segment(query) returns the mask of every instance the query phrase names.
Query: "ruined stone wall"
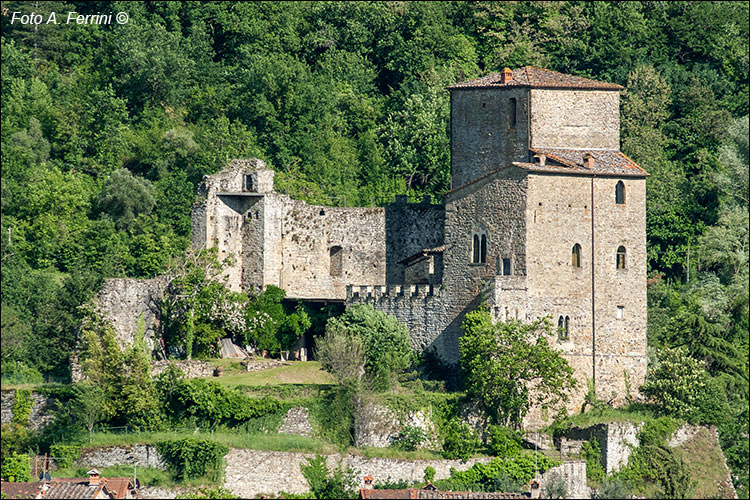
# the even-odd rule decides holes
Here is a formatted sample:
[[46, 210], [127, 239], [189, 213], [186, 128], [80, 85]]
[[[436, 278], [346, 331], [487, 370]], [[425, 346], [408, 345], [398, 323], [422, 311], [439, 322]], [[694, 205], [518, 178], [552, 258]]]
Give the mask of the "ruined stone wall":
[[83, 467], [92, 467], [101, 468], [119, 465], [136, 465], [140, 467], [150, 467], [162, 470], [166, 470], [166, 464], [163, 458], [155, 446], [136, 444], [134, 445], [127, 445], [111, 446], [83, 449], [79, 458], [75, 463], [76, 466]]
[[[30, 396], [32, 403], [27, 425], [30, 430], [38, 430], [45, 426], [53, 420], [53, 412], [56, 408], [56, 401], [55, 399], [33, 391]], [[2, 426], [11, 423], [13, 418], [13, 406], [15, 403], [16, 390], [3, 390], [1, 396], [0, 405]]]
[[[399, 262], [425, 249], [435, 248], [444, 245], [445, 210], [442, 204], [430, 204], [427, 199], [422, 203], [406, 203], [405, 197], [397, 197], [395, 203], [387, 206], [385, 210], [386, 254], [386, 285], [397, 285], [406, 283], [405, 268]], [[442, 278], [442, 261], [437, 261], [436, 266], [432, 283], [439, 283]], [[350, 283], [366, 283], [354, 281]]]
[[[455, 189], [513, 161], [528, 161], [528, 136], [529, 90], [525, 88], [501, 89], [488, 89], [456, 89], [451, 92], [451, 187]], [[516, 99], [516, 127], [511, 129], [510, 122], [511, 99]]]
[[531, 147], [547, 148], [619, 149], [619, 92], [610, 90], [530, 89], [530, 139]]
[[[275, 264], [280, 266], [278, 286], [286, 290], [289, 297], [313, 298], [333, 298], [344, 299], [346, 295], [346, 285], [352, 283], [385, 284], [386, 278], [385, 233], [385, 212], [383, 208], [347, 208], [314, 206], [277, 194], [274, 198], [281, 201], [275, 211], [281, 211], [280, 261]], [[340, 271], [332, 273], [332, 262], [337, 258], [331, 254], [334, 248], [340, 248]], [[266, 214], [267, 221], [273, 216]], [[273, 254], [272, 248], [266, 253]]]
[[163, 275], [152, 279], [115, 278], [106, 280], [101, 290], [93, 300], [94, 309], [114, 327], [117, 342], [121, 349], [133, 345], [141, 321], [146, 345], [152, 350], [154, 346], [154, 338], [159, 325], [159, 303], [165, 294], [169, 279]]

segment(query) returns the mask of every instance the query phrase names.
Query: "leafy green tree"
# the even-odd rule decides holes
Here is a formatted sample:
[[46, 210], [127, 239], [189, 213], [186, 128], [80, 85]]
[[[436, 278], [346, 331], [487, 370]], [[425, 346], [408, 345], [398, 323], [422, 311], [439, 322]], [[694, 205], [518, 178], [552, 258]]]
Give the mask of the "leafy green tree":
[[154, 206], [155, 202], [154, 198], [153, 187], [148, 180], [133, 176], [127, 169], [121, 169], [114, 172], [105, 182], [99, 195], [98, 205], [102, 213], [112, 218], [118, 228], [129, 228], [139, 214], [149, 215]]
[[80, 384], [74, 387], [74, 396], [71, 406], [71, 413], [77, 421], [83, 425], [89, 433], [89, 439], [91, 440], [93, 436], [93, 431], [96, 425], [104, 421], [113, 414], [112, 410], [110, 406], [113, 403], [104, 388], [89, 381]]
[[[413, 356], [407, 329], [393, 317], [376, 310], [370, 305], [361, 305], [348, 308], [342, 316], [329, 319], [327, 325], [326, 332], [346, 332], [361, 339], [364, 347], [365, 362], [364, 366], [367, 382], [376, 390], [386, 390], [392, 387], [396, 380], [398, 374], [409, 366]], [[357, 368], [352, 364], [352, 369]]]
[[645, 383], [640, 387], [640, 392], [657, 406], [658, 410], [665, 414], [687, 419], [694, 418], [699, 410], [701, 399], [706, 396], [706, 388], [708, 381], [708, 376], [702, 363], [687, 355], [684, 349], [676, 348], [664, 348], [660, 354], [659, 364], [650, 370]]
[[30, 460], [28, 455], [24, 454], [18, 454], [14, 453], [9, 456], [3, 457], [2, 464], [2, 479], [9, 482], [26, 482], [30, 481]]
[[513, 321], [493, 323], [489, 312], [484, 307], [467, 314], [463, 325], [464, 335], [459, 339], [460, 355], [460, 364], [468, 397], [477, 402], [491, 422], [506, 425], [518, 426], [532, 405], [538, 405], [544, 408], [554, 408], [564, 404], [568, 397], [568, 391], [576, 385], [572, 369], [564, 358], [549, 345], [548, 338], [552, 336], [549, 320], [542, 319], [529, 324]]

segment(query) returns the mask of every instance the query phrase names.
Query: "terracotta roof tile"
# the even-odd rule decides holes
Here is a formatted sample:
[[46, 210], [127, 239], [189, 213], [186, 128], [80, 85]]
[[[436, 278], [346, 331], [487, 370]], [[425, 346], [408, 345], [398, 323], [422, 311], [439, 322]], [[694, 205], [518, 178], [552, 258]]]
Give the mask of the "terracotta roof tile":
[[1, 485], [1, 489], [6, 498], [11, 499], [35, 498], [40, 491], [44, 483], [42, 482], [7, 482], [3, 481]]
[[88, 480], [83, 480], [79, 482], [59, 482], [54, 480], [48, 483], [47, 488], [44, 492], [44, 499], [92, 499], [96, 498], [104, 487], [104, 484], [92, 486], [88, 485]]
[[483, 88], [504, 88], [515, 87], [548, 88], [590, 89], [601, 90], [624, 90], [621, 85], [593, 80], [587, 78], [570, 75], [535, 67], [527, 66], [512, 71], [513, 77], [509, 82], [502, 83], [501, 73], [495, 73], [479, 78], [457, 83], [448, 87], [448, 89]]
[[[545, 148], [531, 148], [531, 152], [545, 155], [547, 160], [545, 166], [538, 163], [514, 162], [515, 165], [528, 170], [543, 172], [555, 172], [588, 175], [592, 174], [603, 175], [645, 177], [649, 174], [619, 150], [597, 150], [575, 149]], [[590, 169], [584, 165], [584, 157], [587, 153], [593, 157], [593, 165]]]

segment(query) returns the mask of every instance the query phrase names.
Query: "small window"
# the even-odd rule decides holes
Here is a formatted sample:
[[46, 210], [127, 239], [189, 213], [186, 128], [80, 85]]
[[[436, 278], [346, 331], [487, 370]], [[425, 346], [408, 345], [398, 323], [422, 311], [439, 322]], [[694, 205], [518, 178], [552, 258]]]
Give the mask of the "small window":
[[254, 190], [253, 180], [252, 175], [246, 175], [245, 178], [245, 190], [248, 191], [253, 192]]
[[569, 318], [567, 315], [564, 319], [563, 316], [559, 316], [558, 321], [558, 340], [562, 341], [568, 339], [568, 334]]
[[511, 259], [509, 258], [503, 258], [502, 261], [502, 274], [505, 275], [510, 275], [512, 274], [511, 267]]
[[617, 306], [616, 318], [619, 319], [623, 319], [624, 317], [624, 306]]
[[509, 123], [509, 127], [512, 129], [516, 128], [517, 120], [517, 102], [515, 98], [510, 98]]
[[616, 268], [619, 269], [625, 269], [626, 265], [625, 267], [626, 250], [624, 246], [620, 246], [617, 250], [616, 257]]
[[487, 249], [487, 239], [486, 235], [482, 234], [481, 236], [480, 255], [480, 263], [485, 263], [486, 261]]
[[576, 243], [573, 248], [572, 251], [572, 266], [576, 268], [580, 268], [581, 266], [581, 245]]
[[623, 182], [622, 181], [618, 181], [616, 185], [615, 196], [616, 194], [616, 204], [625, 204], [625, 187]]
[[475, 234], [473, 235], [472, 254], [472, 263], [480, 263], [480, 244], [479, 235]]
[[338, 246], [334, 246], [330, 248], [330, 269], [329, 267], [330, 276], [336, 277], [341, 276], [342, 272], [343, 254], [342, 247]]

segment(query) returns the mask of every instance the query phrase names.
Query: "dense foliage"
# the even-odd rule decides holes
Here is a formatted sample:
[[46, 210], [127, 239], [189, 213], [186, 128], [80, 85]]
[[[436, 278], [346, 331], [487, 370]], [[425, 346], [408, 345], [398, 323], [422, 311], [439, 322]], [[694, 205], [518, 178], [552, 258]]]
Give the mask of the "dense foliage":
[[352, 469], [343, 470], [341, 465], [329, 472], [326, 462], [326, 457], [318, 455], [313, 458], [307, 458], [307, 463], [300, 465], [300, 469], [304, 477], [307, 481], [314, 499], [344, 499], [357, 497], [356, 489], [357, 481]]
[[218, 473], [221, 468], [224, 456], [230, 449], [222, 444], [205, 439], [184, 438], [184, 439], [162, 442], [157, 444], [157, 448], [165, 460], [170, 470], [177, 479], [184, 479], [202, 477], [212, 473]]
[[[702, 363], [714, 402], [694, 417], [717, 426], [741, 495], [747, 495], [748, 431], [748, 4], [744, 2], [269, 2], [235, 3], [209, 2], [9, 2], [2, 4], [2, 85], [2, 223], [0, 229], [3, 381], [39, 383], [45, 377], [68, 378], [68, 364], [86, 312], [79, 308], [99, 289], [103, 278], [115, 276], [150, 277], [169, 269], [170, 258], [181, 255], [190, 241], [192, 205], [201, 176], [218, 171], [229, 158], [259, 156], [276, 170], [277, 189], [307, 201], [338, 205], [382, 204], [398, 194], [439, 196], [449, 188], [448, 84], [511, 67], [531, 65], [622, 84], [622, 150], [652, 174], [647, 180], [647, 221], [649, 288], [649, 345], [655, 347], [653, 363], [677, 346]], [[131, 19], [126, 25], [11, 25], [12, 12], [43, 14], [73, 10], [83, 14], [125, 11]], [[192, 324], [183, 314], [172, 332], [187, 354], [209, 354], [224, 323], [205, 315]], [[257, 344], [270, 340], [269, 350], [284, 349], [295, 323], [284, 333], [270, 336], [266, 330], [255, 330]], [[214, 295], [233, 298], [217, 288]]]
[[435, 481], [435, 485], [441, 490], [476, 491], [519, 491], [519, 487], [526, 484], [539, 472], [543, 473], [561, 463], [536, 452], [532, 454], [526, 454], [511, 458], [496, 458], [488, 463], [478, 463], [464, 471], [451, 470], [451, 475], [449, 479]]
[[491, 315], [486, 308], [481, 308], [466, 315], [463, 325], [464, 334], [459, 340], [461, 369], [464, 377], [467, 395], [479, 404], [480, 408], [492, 423], [518, 426], [533, 404], [543, 408], [554, 409], [565, 403], [569, 396], [569, 390], [576, 385], [572, 369], [560, 353], [550, 346], [548, 340], [551, 336], [551, 326], [545, 318], [529, 324], [513, 321], [493, 323]]

